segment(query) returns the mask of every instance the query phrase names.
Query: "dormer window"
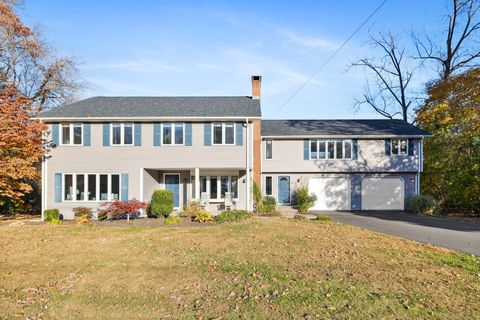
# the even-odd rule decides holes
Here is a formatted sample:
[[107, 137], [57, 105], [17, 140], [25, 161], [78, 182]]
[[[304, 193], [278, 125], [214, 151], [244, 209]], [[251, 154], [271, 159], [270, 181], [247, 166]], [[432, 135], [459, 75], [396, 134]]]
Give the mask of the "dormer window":
[[74, 124], [62, 124], [61, 127], [61, 138], [60, 136], [61, 145], [82, 145], [82, 124], [80, 123], [76, 123]]

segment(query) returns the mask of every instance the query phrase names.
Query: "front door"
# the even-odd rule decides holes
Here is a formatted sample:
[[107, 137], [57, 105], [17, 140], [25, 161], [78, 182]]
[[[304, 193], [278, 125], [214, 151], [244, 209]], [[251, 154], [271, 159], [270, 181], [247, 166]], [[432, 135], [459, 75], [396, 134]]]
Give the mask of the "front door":
[[279, 204], [289, 204], [291, 203], [290, 196], [290, 177], [288, 176], [279, 176], [278, 179], [278, 200]]
[[174, 196], [174, 206], [175, 208], [179, 208], [179, 185], [180, 179], [179, 174], [165, 174], [164, 178], [165, 180], [165, 188], [166, 190], [170, 190], [173, 192]]

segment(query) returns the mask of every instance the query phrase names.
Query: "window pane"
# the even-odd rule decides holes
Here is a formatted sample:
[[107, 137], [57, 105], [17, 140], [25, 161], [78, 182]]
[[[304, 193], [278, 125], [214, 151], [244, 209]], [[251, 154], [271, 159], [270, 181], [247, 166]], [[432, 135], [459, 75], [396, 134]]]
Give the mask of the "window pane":
[[231, 179], [231, 186], [230, 191], [232, 194], [232, 198], [237, 198], [237, 194], [238, 188], [237, 189], [238, 181], [238, 177], [236, 176], [232, 176]]
[[100, 190], [100, 200], [108, 200], [108, 175], [100, 175], [100, 186], [99, 184]]
[[401, 141], [400, 139], [400, 154], [407, 154], [407, 141], [406, 139], [402, 139]]
[[119, 124], [113, 124], [112, 127], [112, 143], [117, 145], [120, 144], [121, 144], [121, 125]]
[[343, 159], [343, 142], [341, 141], [337, 141], [335, 142], [336, 144], [336, 158], [339, 159]]
[[347, 159], [351, 159], [352, 155], [351, 153], [352, 151], [352, 145], [350, 141], [345, 141], [344, 144], [344, 153], [345, 151], [344, 157]]
[[207, 191], [207, 177], [203, 176], [201, 176], [200, 179], [200, 189], [201, 193], [206, 193]]
[[229, 186], [228, 176], [222, 176], [221, 179], [221, 198], [225, 198], [225, 193], [228, 192], [228, 184]]
[[95, 201], [96, 199], [96, 175], [88, 175], [88, 200], [92, 200]]
[[210, 176], [210, 198], [212, 199], [216, 199], [218, 196], [217, 179], [217, 177], [216, 176], [212, 176], [211, 178]]
[[70, 144], [70, 125], [68, 124], [62, 124], [62, 144]]
[[318, 155], [317, 144], [317, 140], [311, 140], [310, 143], [310, 159], [317, 159]]
[[334, 142], [332, 141], [328, 141], [328, 147], [327, 158], [330, 159], [334, 159]]
[[81, 175], [76, 175], [76, 200], [85, 200], [84, 196], [85, 188], [85, 183], [84, 176], [83, 174]]
[[225, 143], [228, 144], [234, 144], [234, 125], [232, 124], [225, 124]]
[[82, 125], [80, 124], [75, 124], [74, 127], [74, 144], [82, 144]]
[[118, 174], [113, 174], [115, 175], [111, 175], [111, 200], [119, 200], [120, 188], [120, 178]]
[[272, 177], [268, 176], [267, 178], [266, 176], [266, 195], [272, 195]]
[[124, 127], [124, 144], [132, 144], [133, 142], [133, 133], [132, 124], [125, 124]]
[[392, 154], [398, 154], [399, 152], [399, 141], [397, 139], [393, 139], [395, 140], [392, 140]]
[[184, 128], [183, 124], [175, 124], [175, 144], [183, 144], [183, 130], [184, 132], [183, 126]]
[[172, 131], [171, 124], [163, 124], [163, 144], [168, 145], [172, 144]]
[[220, 124], [214, 124], [214, 133], [213, 131], [214, 137], [214, 144], [222, 144], [222, 125]]
[[319, 141], [319, 158], [321, 159], [325, 159], [326, 157], [326, 142], [324, 141]]
[[266, 140], [266, 159], [271, 159], [273, 158], [272, 149], [272, 142], [273, 144], [272, 140]]
[[73, 200], [73, 176], [70, 174], [68, 174], [64, 176], [64, 199], [67, 200]]

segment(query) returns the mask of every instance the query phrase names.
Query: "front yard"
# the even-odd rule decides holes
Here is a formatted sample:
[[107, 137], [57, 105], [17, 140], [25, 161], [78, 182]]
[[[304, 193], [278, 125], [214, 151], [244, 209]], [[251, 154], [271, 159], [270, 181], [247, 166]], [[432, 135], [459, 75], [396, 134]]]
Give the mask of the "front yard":
[[331, 222], [280, 220], [264, 220], [257, 218], [246, 222], [195, 228], [152, 228], [135, 226], [124, 228], [69, 225], [0, 225], [0, 318], [55, 318], [66, 319], [97, 318], [273, 318], [437, 318], [480, 319], [480, 261], [476, 258], [444, 249], [436, 248]]

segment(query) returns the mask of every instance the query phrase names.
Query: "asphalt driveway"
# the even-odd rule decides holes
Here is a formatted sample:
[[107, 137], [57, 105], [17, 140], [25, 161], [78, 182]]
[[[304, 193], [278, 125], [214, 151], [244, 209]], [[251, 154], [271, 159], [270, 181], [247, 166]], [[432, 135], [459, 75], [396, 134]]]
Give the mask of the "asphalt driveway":
[[453, 249], [480, 256], [480, 224], [471, 223], [444, 218], [426, 217], [398, 211], [377, 211], [329, 212], [315, 211], [311, 214], [319, 214], [331, 216], [333, 221], [361, 227], [370, 230], [400, 237], [425, 243]]

